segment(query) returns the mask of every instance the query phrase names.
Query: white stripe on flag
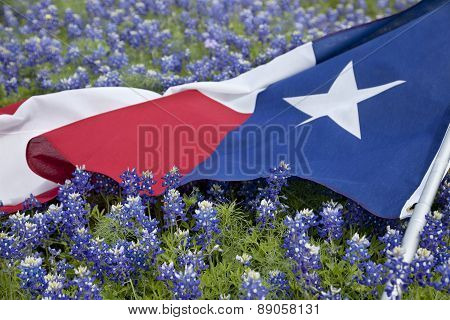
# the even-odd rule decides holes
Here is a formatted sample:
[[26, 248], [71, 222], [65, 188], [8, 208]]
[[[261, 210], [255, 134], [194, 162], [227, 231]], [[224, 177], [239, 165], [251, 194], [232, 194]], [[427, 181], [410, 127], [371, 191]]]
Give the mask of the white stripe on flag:
[[262, 91], [271, 84], [289, 77], [316, 65], [316, 59], [311, 41], [282, 55], [263, 65], [257, 67], [232, 79], [219, 82], [200, 82], [185, 84], [169, 88], [164, 95], [167, 95], [186, 90], [193, 89], [200, 91], [203, 94], [240, 113], [253, 113], [255, 106], [258, 93]]

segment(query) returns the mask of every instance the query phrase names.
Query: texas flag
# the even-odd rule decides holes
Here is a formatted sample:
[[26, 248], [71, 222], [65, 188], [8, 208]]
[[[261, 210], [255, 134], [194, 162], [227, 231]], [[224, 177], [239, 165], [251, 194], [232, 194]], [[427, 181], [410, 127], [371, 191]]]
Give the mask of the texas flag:
[[[307, 43], [269, 62], [233, 79], [220, 82], [201, 82], [172, 87], [162, 96], [149, 91], [131, 88], [90, 88], [37, 96], [0, 110], [0, 197], [8, 213], [21, 208], [19, 204], [32, 193], [41, 201], [48, 201], [55, 196], [57, 184], [70, 177], [76, 165], [84, 165], [88, 171], [101, 173], [119, 181], [120, 174], [128, 168], [153, 171], [155, 178], [160, 178], [175, 164], [184, 176], [182, 183], [203, 179], [231, 181], [248, 180], [263, 177], [282, 160], [290, 164], [293, 175], [320, 183], [354, 200], [376, 215], [387, 218], [407, 217], [419, 197], [450, 122], [450, 3], [445, 0], [424, 1], [402, 13], [327, 36], [317, 41]], [[163, 191], [161, 186], [156, 193]]]

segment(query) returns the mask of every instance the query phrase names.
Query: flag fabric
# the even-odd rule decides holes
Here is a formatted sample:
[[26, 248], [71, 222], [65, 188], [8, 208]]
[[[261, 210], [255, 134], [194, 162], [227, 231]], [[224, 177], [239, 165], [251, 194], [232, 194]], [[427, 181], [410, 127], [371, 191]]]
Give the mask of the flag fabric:
[[32, 194], [36, 196], [39, 201], [44, 202], [55, 197], [57, 184], [37, 175], [29, 168], [25, 154], [28, 141], [38, 135], [77, 121], [102, 113], [158, 97], [159, 95], [147, 90], [123, 88], [90, 88], [85, 89], [66, 91], [58, 93], [32, 97], [24, 101], [0, 109], [0, 149], [2, 153], [0, 163], [0, 199], [5, 206], [0, 207], [0, 211], [13, 212], [21, 209], [21, 203]]
[[[202, 179], [229, 180], [248, 180], [263, 177], [282, 160], [290, 164], [294, 175], [320, 183], [354, 200], [376, 215], [387, 218], [407, 217], [411, 212], [410, 208], [417, 201], [450, 121], [450, 39], [445, 32], [450, 26], [450, 2], [441, 0], [424, 1], [399, 14], [334, 34], [304, 45], [233, 79], [220, 82], [200, 82], [170, 88], [163, 96], [147, 91], [129, 88], [85, 89], [35, 97], [7, 109], [0, 117], [0, 148], [11, 151], [0, 163], [0, 196], [9, 212], [30, 193], [49, 199], [54, 195], [55, 186], [70, 177], [76, 165], [85, 165], [87, 170], [104, 174], [116, 180], [125, 169], [152, 170], [158, 179], [174, 165], [180, 168], [185, 183]], [[157, 194], [163, 191], [160, 187], [155, 190]]]

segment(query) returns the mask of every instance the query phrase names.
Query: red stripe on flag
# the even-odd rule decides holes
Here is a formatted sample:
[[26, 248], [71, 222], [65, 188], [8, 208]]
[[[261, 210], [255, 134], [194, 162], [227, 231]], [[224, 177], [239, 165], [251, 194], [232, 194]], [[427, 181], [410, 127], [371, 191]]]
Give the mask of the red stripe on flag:
[[[103, 174], [119, 181], [121, 173], [128, 168], [136, 168], [140, 171], [152, 170], [157, 181], [176, 164], [183, 175], [189, 173], [200, 163], [208, 158], [227, 134], [247, 120], [250, 115], [239, 113], [202, 94], [195, 90], [189, 90], [85, 119], [47, 133], [30, 140], [27, 149], [27, 160], [30, 167], [37, 174], [51, 181], [62, 183], [70, 177], [75, 165], [86, 165], [86, 170]], [[155, 194], [159, 194], [164, 190], [159, 182], [154, 188]]]
[[25, 100], [22, 100], [4, 107], [0, 108], [0, 115], [4, 114], [13, 115], [17, 110], [27, 99], [23, 99]]

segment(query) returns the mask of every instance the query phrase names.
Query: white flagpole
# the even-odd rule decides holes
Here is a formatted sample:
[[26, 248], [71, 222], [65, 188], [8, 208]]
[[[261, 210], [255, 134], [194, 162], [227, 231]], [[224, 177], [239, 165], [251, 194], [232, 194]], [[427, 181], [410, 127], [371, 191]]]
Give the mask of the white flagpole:
[[[426, 223], [426, 215], [430, 210], [443, 176], [445, 175], [450, 159], [450, 125], [449, 125], [443, 141], [436, 157], [435, 161], [418, 202], [415, 207], [402, 241], [402, 248], [404, 252], [404, 262], [411, 263], [417, 250], [420, 238], [420, 233]], [[383, 293], [382, 299], [387, 299], [386, 293]]]

